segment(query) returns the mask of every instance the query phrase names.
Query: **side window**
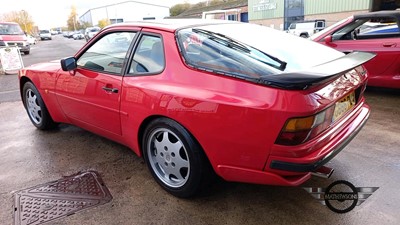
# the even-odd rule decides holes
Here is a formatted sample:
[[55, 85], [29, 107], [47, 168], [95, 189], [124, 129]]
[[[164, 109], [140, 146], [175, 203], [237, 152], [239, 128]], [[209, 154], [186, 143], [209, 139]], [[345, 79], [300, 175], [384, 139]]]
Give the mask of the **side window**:
[[325, 23], [322, 21], [317, 21], [316, 26], [317, 29], [321, 29], [325, 27]]
[[77, 61], [78, 67], [83, 68], [90, 70], [108, 73], [115, 74], [121, 74], [122, 68], [129, 48], [135, 36], [136, 32], [114, 32], [116, 33], [111, 33], [104, 36], [94, 44], [84, 53], [81, 56]]
[[153, 36], [145, 34], [141, 38], [134, 54], [133, 60], [130, 65], [129, 74], [151, 74], [158, 73], [162, 72], [165, 66], [165, 59], [163, 43], [161, 37], [157, 36]]
[[372, 39], [377, 39], [386, 38], [399, 37], [400, 33], [399, 28], [395, 19], [388, 17], [377, 17], [373, 18], [367, 18], [359, 19], [347, 25], [338, 31], [333, 34], [333, 40], [351, 40]]

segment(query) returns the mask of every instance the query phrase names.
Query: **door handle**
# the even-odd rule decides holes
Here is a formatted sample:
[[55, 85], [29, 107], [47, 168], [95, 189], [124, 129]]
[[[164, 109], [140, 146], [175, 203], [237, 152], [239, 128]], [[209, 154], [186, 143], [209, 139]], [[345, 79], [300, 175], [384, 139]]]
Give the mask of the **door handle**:
[[112, 88], [105, 86], [101, 88], [107, 92], [116, 93], [118, 93], [118, 89], [116, 88]]
[[383, 47], [396, 47], [397, 44], [395, 43], [391, 43], [387, 42], [389, 43], [383, 43]]

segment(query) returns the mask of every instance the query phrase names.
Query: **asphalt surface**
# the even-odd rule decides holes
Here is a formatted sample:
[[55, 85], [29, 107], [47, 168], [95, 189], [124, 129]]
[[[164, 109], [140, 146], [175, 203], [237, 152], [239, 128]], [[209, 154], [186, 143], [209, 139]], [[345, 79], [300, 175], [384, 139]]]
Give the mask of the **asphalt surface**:
[[[176, 198], [163, 191], [152, 178], [142, 159], [137, 157], [130, 149], [76, 127], [62, 124], [57, 130], [45, 132], [37, 130], [31, 124], [20, 100], [16, 75], [0, 75], [0, 225], [14, 224], [13, 215], [14, 195], [20, 190], [42, 184], [84, 171], [98, 171], [113, 197], [111, 202], [85, 210], [49, 223], [50, 224], [217, 224], [391, 224], [400, 224], [400, 189], [400, 91], [367, 88], [366, 98], [372, 109], [370, 118], [366, 125], [352, 142], [327, 165], [336, 169], [331, 178], [325, 179], [314, 177], [300, 187], [282, 187], [232, 183], [218, 180], [201, 196], [191, 199], [182, 199]], [[358, 187], [380, 187], [366, 201], [349, 212], [344, 214], [335, 213], [322, 205], [301, 187], [325, 187], [337, 180], [346, 180]], [[34, 46], [30, 55], [22, 57], [26, 66], [42, 61], [47, 61], [72, 55], [83, 45], [85, 41], [76, 41], [57, 36], [51, 41], [43, 41]]]

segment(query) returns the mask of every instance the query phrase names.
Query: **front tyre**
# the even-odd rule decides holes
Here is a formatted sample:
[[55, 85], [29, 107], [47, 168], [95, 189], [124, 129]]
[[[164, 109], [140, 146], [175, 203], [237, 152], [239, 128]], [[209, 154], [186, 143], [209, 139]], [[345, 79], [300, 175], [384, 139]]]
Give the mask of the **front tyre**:
[[151, 122], [147, 127], [145, 131], [142, 144], [143, 155], [147, 165], [156, 181], [168, 192], [175, 196], [184, 198], [192, 196], [198, 192], [205, 184], [209, 179], [208, 175], [210, 171], [210, 167], [206, 158], [200, 146], [183, 126], [172, 120], [165, 118], [159, 118]]
[[30, 82], [26, 82], [23, 87], [23, 93], [22, 93], [24, 105], [28, 114], [29, 117], [34, 126], [36, 126], [38, 129], [45, 130], [53, 128], [57, 125], [52, 119], [36, 87]]

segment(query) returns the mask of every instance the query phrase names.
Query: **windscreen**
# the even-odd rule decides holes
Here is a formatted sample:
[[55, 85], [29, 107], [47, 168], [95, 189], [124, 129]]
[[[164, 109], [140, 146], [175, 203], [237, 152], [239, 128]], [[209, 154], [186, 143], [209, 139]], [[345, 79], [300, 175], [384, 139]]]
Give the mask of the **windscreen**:
[[23, 35], [24, 33], [23, 31], [18, 24], [0, 24], [0, 35]]

